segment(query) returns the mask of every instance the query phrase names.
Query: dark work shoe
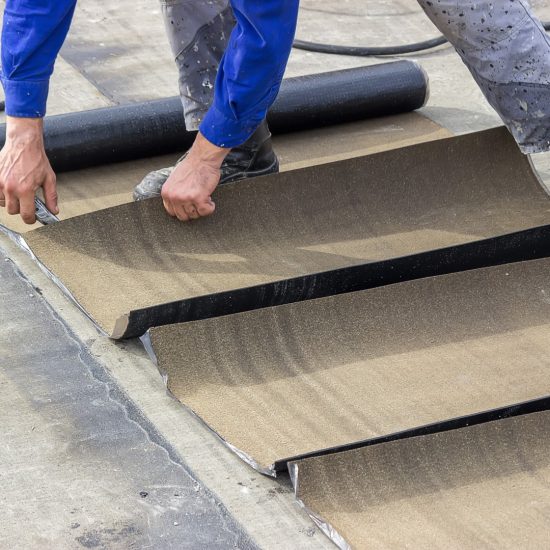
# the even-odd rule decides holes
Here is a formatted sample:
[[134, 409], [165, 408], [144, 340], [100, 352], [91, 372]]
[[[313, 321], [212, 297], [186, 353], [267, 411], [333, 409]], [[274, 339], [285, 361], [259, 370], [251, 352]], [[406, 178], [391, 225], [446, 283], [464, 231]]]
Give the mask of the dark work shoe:
[[[240, 146], [233, 148], [226, 157], [220, 169], [221, 175], [220, 184], [277, 172], [279, 171], [279, 162], [272, 148], [271, 135], [265, 120], [246, 142]], [[163, 185], [175, 167], [168, 167], [148, 173], [134, 189], [133, 197], [135, 201], [142, 200], [160, 195]], [[178, 161], [178, 163], [185, 159], [186, 153]]]
[[[170, 175], [174, 168], [173, 166], [164, 168], [148, 173], [134, 189], [133, 196], [134, 201], [139, 201], [160, 195], [161, 189], [163, 185]], [[184, 158], [185, 157], [181, 157], [178, 162]]]

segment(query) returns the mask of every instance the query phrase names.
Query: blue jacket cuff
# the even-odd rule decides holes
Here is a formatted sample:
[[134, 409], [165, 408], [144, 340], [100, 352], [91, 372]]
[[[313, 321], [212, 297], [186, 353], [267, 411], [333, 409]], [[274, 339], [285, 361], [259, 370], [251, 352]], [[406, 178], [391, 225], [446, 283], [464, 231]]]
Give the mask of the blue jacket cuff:
[[237, 121], [233, 118], [229, 118], [213, 105], [212, 105], [204, 117], [199, 129], [202, 135], [209, 141], [218, 147], [229, 148], [235, 147], [244, 143], [254, 132], [260, 124], [263, 119], [249, 119]]
[[49, 81], [19, 81], [2, 78], [2, 83], [5, 94], [5, 111], [8, 116], [27, 118], [41, 118], [45, 116], [47, 99], [49, 87]]

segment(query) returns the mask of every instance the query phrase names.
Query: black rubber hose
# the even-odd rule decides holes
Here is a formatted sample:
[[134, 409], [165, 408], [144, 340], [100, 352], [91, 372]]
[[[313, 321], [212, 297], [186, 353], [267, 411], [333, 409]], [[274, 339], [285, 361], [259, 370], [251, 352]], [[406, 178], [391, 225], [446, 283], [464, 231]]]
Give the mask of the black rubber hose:
[[[400, 55], [418, 52], [434, 48], [442, 45], [448, 42], [444, 35], [428, 40], [404, 45], [372, 47], [364, 46], [349, 46], [318, 43], [296, 39], [293, 44], [293, 48], [312, 52], [351, 56], [361, 56], [366, 57], [373, 56]], [[543, 22], [544, 30], [550, 30], [550, 22]]]
[[[283, 133], [373, 117], [412, 111], [424, 105], [428, 92], [427, 76], [419, 65], [411, 61], [399, 61], [367, 67], [363, 67], [287, 79], [283, 81], [279, 95], [268, 115], [268, 122], [273, 133]], [[45, 122], [45, 146], [50, 161], [57, 172], [175, 152], [182, 152], [192, 144], [195, 134], [186, 130], [182, 114], [182, 106], [179, 97], [46, 117]], [[5, 125], [0, 125], [0, 146], [5, 142]]]
[[446, 38], [442, 36], [433, 39], [420, 42], [396, 46], [367, 47], [359, 46], [344, 46], [311, 42], [300, 40], [295, 40], [293, 44], [293, 48], [312, 52], [351, 56], [362, 56], [366, 57], [371, 56], [400, 55], [417, 52], [437, 47], [446, 43]]

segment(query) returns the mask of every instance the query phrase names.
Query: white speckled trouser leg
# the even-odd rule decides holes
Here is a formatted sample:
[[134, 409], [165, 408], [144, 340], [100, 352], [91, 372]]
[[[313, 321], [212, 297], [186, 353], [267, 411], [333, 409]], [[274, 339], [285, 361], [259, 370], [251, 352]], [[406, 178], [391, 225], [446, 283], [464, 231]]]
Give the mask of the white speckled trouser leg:
[[179, 72], [179, 88], [184, 111], [187, 130], [196, 130], [209, 107], [213, 97], [213, 88], [220, 60], [224, 52], [235, 22], [228, 0], [160, 0], [164, 20], [167, 33]]
[[427, 15], [453, 45], [467, 66], [489, 102], [503, 120], [524, 153], [532, 153], [550, 150], [550, 41], [538, 19], [534, 16], [527, 1], [523, 0], [417, 0]]

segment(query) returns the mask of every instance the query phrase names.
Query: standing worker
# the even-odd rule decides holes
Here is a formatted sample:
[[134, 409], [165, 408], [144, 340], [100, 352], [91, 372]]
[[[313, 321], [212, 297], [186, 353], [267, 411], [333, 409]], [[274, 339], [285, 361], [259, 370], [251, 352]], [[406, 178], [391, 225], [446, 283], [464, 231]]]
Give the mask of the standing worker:
[[[175, 167], [150, 173], [135, 189], [135, 198], [143, 198], [161, 193], [167, 213], [183, 221], [211, 214], [215, 207], [211, 197], [218, 183], [276, 171], [278, 166], [265, 120], [267, 110], [276, 97], [291, 49], [298, 14], [298, 0], [161, 0], [168, 34], [180, 73], [180, 89], [187, 128], [199, 130], [193, 146]], [[456, 49], [490, 103], [502, 118], [524, 153], [547, 151], [550, 147], [550, 42], [541, 24], [534, 16], [526, 0], [461, 1], [453, 0], [418, 0], [425, 12]], [[49, 79], [55, 59], [70, 26], [76, 0], [7, 0], [2, 35], [2, 82], [5, 90], [7, 122], [6, 143], [0, 154], [0, 206], [5, 206], [10, 214], [20, 213], [25, 222], [34, 223], [34, 194], [42, 186], [46, 203], [51, 212], [58, 213], [55, 176], [45, 154], [42, 133]]]

